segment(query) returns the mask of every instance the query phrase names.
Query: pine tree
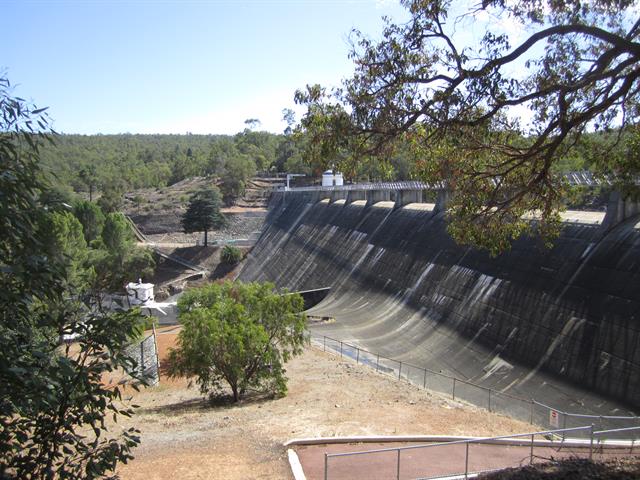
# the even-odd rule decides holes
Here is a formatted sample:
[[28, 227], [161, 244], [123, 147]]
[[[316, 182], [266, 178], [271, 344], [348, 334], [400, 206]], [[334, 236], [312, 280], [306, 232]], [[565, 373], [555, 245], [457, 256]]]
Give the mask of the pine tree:
[[199, 232], [204, 230], [205, 248], [208, 244], [208, 231], [212, 229], [218, 229], [226, 226], [226, 220], [220, 211], [221, 201], [221, 196], [217, 188], [209, 188], [197, 192], [191, 196], [187, 209], [182, 218], [182, 225], [185, 233]]

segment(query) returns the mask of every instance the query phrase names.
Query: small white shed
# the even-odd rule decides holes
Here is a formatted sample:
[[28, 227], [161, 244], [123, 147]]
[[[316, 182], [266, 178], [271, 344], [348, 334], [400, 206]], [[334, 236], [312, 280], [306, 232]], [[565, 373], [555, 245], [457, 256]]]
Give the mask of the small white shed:
[[342, 174], [338, 172], [334, 172], [333, 170], [329, 169], [323, 173], [322, 178], [322, 186], [342, 186], [344, 183]]
[[142, 283], [141, 279], [139, 279], [138, 282], [131, 282], [127, 284], [126, 289], [130, 305], [140, 305], [150, 301], [154, 301], [154, 284], [150, 283]]

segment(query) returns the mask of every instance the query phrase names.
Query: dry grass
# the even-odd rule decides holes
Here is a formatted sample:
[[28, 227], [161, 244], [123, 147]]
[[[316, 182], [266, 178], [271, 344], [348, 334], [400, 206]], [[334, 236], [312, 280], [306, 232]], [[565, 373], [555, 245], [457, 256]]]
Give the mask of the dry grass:
[[[196, 388], [189, 388], [185, 379], [171, 380], [163, 378], [160, 386], [148, 389], [136, 395], [132, 401], [141, 405], [137, 416], [117, 426], [122, 429], [134, 424], [143, 431], [142, 444], [136, 451], [136, 460], [119, 470], [123, 479], [174, 479], [224, 478], [231, 479], [266, 478], [291, 478], [283, 442], [298, 437], [365, 435], [446, 434], [455, 435], [494, 435], [529, 431], [527, 424], [454, 401], [435, 393], [429, 393], [374, 371], [368, 367], [355, 365], [310, 347], [305, 353], [288, 364], [289, 394], [281, 399], [254, 398], [239, 404], [211, 403], [203, 399]], [[159, 336], [159, 349], [163, 357], [174, 342], [176, 327], [163, 331]]]

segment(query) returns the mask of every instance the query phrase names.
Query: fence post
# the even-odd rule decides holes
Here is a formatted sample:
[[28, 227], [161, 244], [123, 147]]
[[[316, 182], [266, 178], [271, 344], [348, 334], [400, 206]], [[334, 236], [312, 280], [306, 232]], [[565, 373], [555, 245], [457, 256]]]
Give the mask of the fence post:
[[427, 371], [428, 370], [424, 369], [423, 387], [425, 389], [426, 389], [426, 385]]
[[454, 401], [455, 399], [455, 391], [456, 383], [456, 379], [454, 376], [453, 380], [452, 397]]
[[534, 463], [533, 462], [533, 458], [534, 440], [534, 434], [532, 434], [531, 437], [530, 455], [530, 464]]
[[399, 480], [400, 478], [400, 459], [401, 451], [399, 448], [397, 451], [397, 475], [396, 479]]
[[145, 370], [144, 361], [144, 343], [146, 339], [140, 343], [140, 367], [139, 365], [140, 371], [140, 375], [144, 375]]
[[402, 363], [400, 360], [399, 365], [399, 369], [398, 378], [400, 381], [402, 368]]
[[530, 417], [530, 424], [533, 425], [534, 413], [534, 408], [535, 402], [532, 398], [531, 402]]
[[340, 341], [340, 356], [342, 360], [343, 354], [343, 343], [344, 342]]
[[357, 348], [357, 355], [356, 362], [358, 365], [359, 361], [359, 354], [360, 350], [361, 349]]
[[605, 430], [603, 422], [602, 414], [601, 416], [600, 414], [599, 419], [599, 429], [601, 430]]
[[468, 469], [469, 451], [469, 442], [466, 443], [465, 462], [465, 479], [469, 478], [468, 477]]
[[323, 351], [326, 352], [326, 336], [323, 336]]
[[491, 389], [489, 389], [488, 392], [488, 410], [491, 414]]
[[592, 460], [593, 450], [594, 430], [594, 425], [592, 422], [590, 429], [590, 445], [589, 456], [589, 460]]
[[564, 443], [566, 436], [566, 424], [567, 416], [566, 412], [562, 412], [563, 418], [563, 427], [562, 438], [562, 442]]
[[160, 381], [160, 366], [159, 353], [157, 341], [157, 337], [155, 321], [153, 321], [152, 324], [153, 335], [156, 360], [156, 364], [158, 373], [158, 381]]
[[379, 371], [379, 359], [380, 355], [378, 353], [377, 355], [376, 368], [376, 372]]
[[324, 480], [328, 480], [328, 455], [326, 452], [324, 455]]

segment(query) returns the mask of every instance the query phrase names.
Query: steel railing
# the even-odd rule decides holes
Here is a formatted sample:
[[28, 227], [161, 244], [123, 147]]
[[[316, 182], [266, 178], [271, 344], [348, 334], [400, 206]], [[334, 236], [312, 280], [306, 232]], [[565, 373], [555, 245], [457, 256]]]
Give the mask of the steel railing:
[[[633, 427], [596, 431], [593, 425], [541, 431], [525, 433], [457, 440], [427, 444], [338, 453], [325, 453], [324, 460], [324, 479], [329, 480], [329, 461], [333, 458], [338, 458], [373, 455], [385, 453], [395, 453], [395, 479], [399, 480], [402, 462], [402, 452], [423, 449], [441, 449], [459, 445], [464, 446], [464, 469], [447, 472], [434, 478], [446, 476], [462, 476], [466, 479], [470, 475], [510, 467], [506, 465], [497, 468], [485, 469], [470, 469], [470, 446], [474, 444], [485, 444], [490, 443], [495, 445], [504, 446], [516, 445], [522, 447], [529, 447], [528, 453], [528, 461], [531, 465], [536, 457], [534, 454], [537, 441], [540, 448], [556, 448], [561, 449], [565, 445], [564, 441], [558, 444], [545, 440], [550, 437], [560, 437], [565, 438], [568, 433], [580, 432], [588, 434], [588, 442], [571, 444], [571, 456], [580, 456], [587, 457], [587, 447], [588, 449], [588, 458], [593, 460], [593, 455], [600, 449], [602, 454], [604, 447], [598, 440], [598, 445], [594, 445], [597, 437], [621, 431], [638, 431], [640, 427]], [[627, 451], [621, 453], [619, 445], [612, 448], [616, 448], [616, 453], [626, 455]], [[631, 442], [628, 454], [633, 454], [634, 442]], [[505, 440], [517, 440], [526, 439], [521, 441], [504, 443]], [[545, 437], [545, 439], [536, 441], [536, 437]], [[525, 457], [520, 461], [520, 465], [527, 458]]]
[[[612, 433], [621, 433], [637, 427], [630, 427], [626, 430], [618, 428], [606, 428], [615, 425], [623, 425], [627, 427], [631, 424], [637, 424], [640, 428], [640, 416], [620, 416], [587, 414], [568, 412], [553, 406], [548, 405], [533, 398], [526, 398], [497, 390], [462, 379], [445, 373], [418, 366], [363, 349], [355, 345], [325, 335], [312, 338], [316, 343], [322, 346], [324, 351], [331, 351], [343, 357], [352, 358], [358, 364], [367, 365], [379, 372], [390, 374], [400, 380], [404, 379], [417, 386], [449, 394], [453, 400], [465, 400], [491, 412], [499, 411], [529, 422], [530, 424], [551, 422], [554, 417], [556, 422], [552, 426], [562, 429], [573, 428], [575, 422], [582, 426], [585, 422], [596, 424], [600, 431], [608, 431]], [[480, 397], [475, 394], [481, 393]]]
[[[313, 191], [348, 191], [371, 190], [438, 190], [446, 188], [446, 182], [427, 183], [420, 181], [390, 181], [388, 182], [370, 182], [330, 186], [323, 186], [319, 185], [299, 187], [277, 187], [276, 190], [281, 191], [292, 191], [296, 192]], [[610, 176], [594, 175], [591, 171], [575, 171], [562, 174], [563, 179], [571, 186], [588, 186], [593, 187], [613, 184], [614, 179]], [[495, 185], [496, 180], [492, 181]]]
[[351, 191], [384, 190], [432, 190], [443, 189], [445, 186], [444, 182], [440, 182], [432, 184], [419, 181], [394, 181], [390, 182], [374, 182], [329, 186], [323, 186], [319, 185], [315, 186], [295, 187], [285, 188], [287, 187], [277, 187], [277, 191], [290, 191], [294, 192], [317, 191]]
[[[589, 442], [581, 447], [585, 449], [589, 448], [588, 458], [592, 460], [594, 449], [594, 437], [601, 432], [594, 431], [593, 425], [563, 429], [559, 429], [516, 434], [449, 441], [427, 444], [396, 447], [338, 453], [324, 453], [324, 480], [329, 480], [329, 461], [334, 458], [338, 458], [373, 455], [394, 452], [396, 460], [395, 473], [396, 480], [400, 480], [401, 464], [401, 452], [414, 451], [420, 449], [435, 449], [457, 445], [464, 445], [465, 450], [464, 471], [447, 472], [437, 477], [450, 476], [462, 476], [466, 479], [469, 475], [488, 471], [490, 470], [469, 470], [469, 448], [471, 444], [490, 443], [497, 443], [506, 440], [525, 438], [526, 441], [518, 442], [520, 446], [529, 446], [529, 464], [533, 463], [536, 437], [547, 436], [560, 436], [565, 437], [568, 432], [588, 432]], [[548, 442], [542, 442], [541, 447], [549, 448]], [[576, 455], [575, 450], [571, 454]]]

